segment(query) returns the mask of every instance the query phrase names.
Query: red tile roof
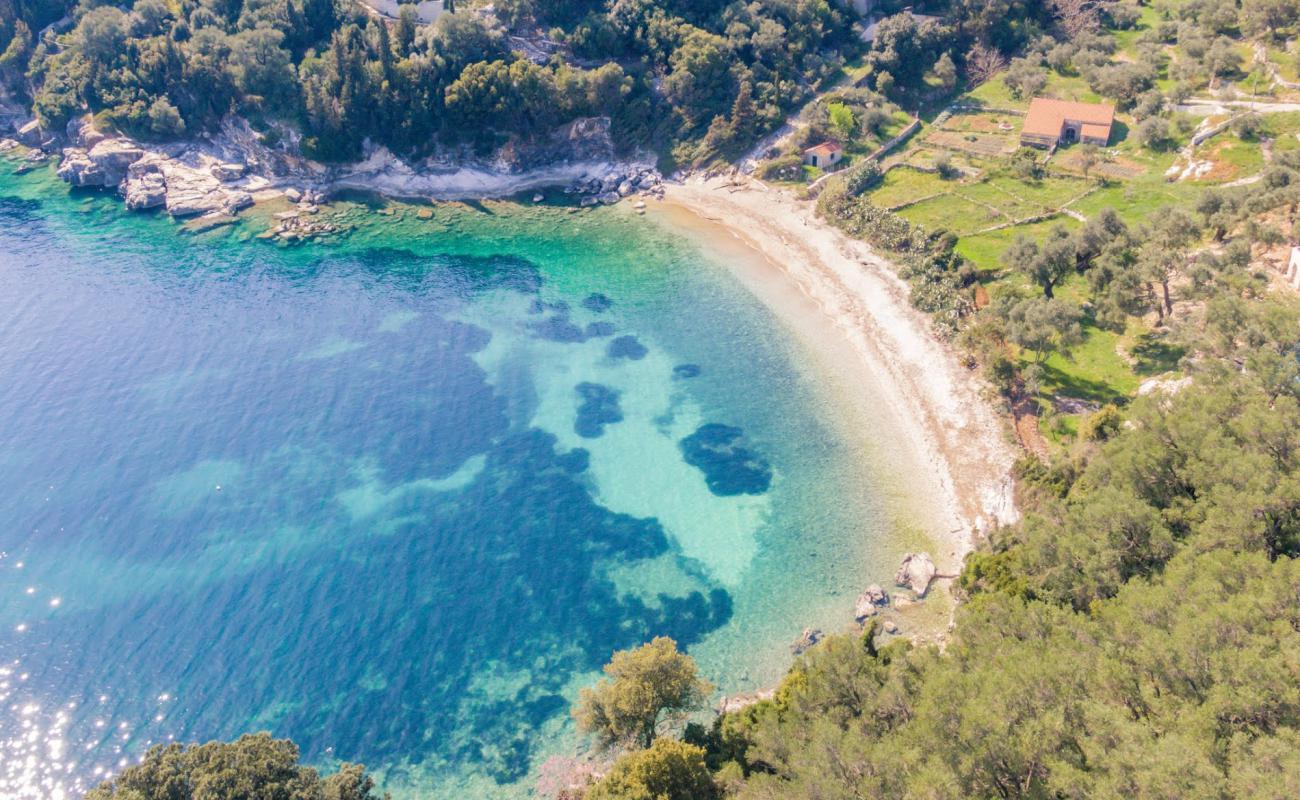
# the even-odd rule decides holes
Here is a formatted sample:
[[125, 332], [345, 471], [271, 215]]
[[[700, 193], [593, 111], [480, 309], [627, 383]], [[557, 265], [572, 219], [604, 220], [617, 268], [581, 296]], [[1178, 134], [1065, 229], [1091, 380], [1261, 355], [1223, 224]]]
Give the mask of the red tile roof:
[[834, 153], [843, 151], [843, 146], [836, 142], [828, 141], [807, 149], [804, 151], [805, 155], [831, 156]]
[[1023, 125], [1023, 133], [1041, 136], [1059, 137], [1065, 121], [1081, 124], [1083, 135], [1109, 139], [1109, 134], [1114, 118], [1114, 107], [1109, 105], [1065, 101], [1048, 98], [1035, 98], [1031, 103]]

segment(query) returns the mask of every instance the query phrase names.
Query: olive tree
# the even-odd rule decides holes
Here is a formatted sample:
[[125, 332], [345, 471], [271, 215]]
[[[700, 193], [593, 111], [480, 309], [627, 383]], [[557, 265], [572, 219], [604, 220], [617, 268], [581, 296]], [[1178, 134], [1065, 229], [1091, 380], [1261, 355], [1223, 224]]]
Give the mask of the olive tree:
[[591, 688], [583, 689], [572, 714], [582, 730], [594, 734], [602, 745], [629, 744], [647, 748], [653, 743], [665, 715], [679, 714], [698, 707], [712, 690], [712, 685], [700, 677], [694, 660], [678, 651], [675, 641], [666, 637], [657, 637], [649, 643], [632, 650], [616, 652], [603, 670], [608, 677]]

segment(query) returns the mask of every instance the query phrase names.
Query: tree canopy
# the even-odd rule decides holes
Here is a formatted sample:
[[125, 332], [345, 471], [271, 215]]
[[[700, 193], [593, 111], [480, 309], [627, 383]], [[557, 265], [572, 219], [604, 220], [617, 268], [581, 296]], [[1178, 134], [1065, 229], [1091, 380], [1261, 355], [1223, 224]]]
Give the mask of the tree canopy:
[[687, 711], [698, 707], [713, 687], [700, 676], [693, 660], [678, 651], [674, 641], [666, 637], [656, 637], [652, 641], [633, 650], [616, 652], [604, 671], [608, 677], [592, 688], [582, 690], [579, 701], [573, 712], [580, 728], [595, 735], [602, 744], [631, 744], [647, 748], [654, 740], [664, 715]]
[[298, 747], [290, 740], [278, 740], [265, 733], [243, 736], [231, 743], [214, 742], [187, 746], [178, 744], [158, 745], [148, 751], [141, 763], [128, 767], [118, 775], [91, 789], [84, 800], [380, 800], [372, 780], [360, 765], [344, 764], [337, 773], [321, 778], [315, 769], [300, 765]]

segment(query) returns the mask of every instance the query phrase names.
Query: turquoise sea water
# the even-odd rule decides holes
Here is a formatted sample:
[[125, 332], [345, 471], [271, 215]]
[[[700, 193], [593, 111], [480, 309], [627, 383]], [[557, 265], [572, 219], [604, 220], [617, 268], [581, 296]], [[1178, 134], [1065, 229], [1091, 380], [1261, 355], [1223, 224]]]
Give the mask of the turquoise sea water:
[[613, 651], [669, 634], [696, 657], [723, 692], [771, 685], [790, 662], [788, 644], [804, 626], [842, 627], [862, 586], [893, 571], [910, 490], [874, 451], [871, 404], [850, 411], [798, 339], [700, 244], [619, 208], [580, 212], [500, 203], [439, 207], [431, 221], [398, 204], [391, 216], [360, 200], [330, 211], [359, 229], [339, 242], [287, 248], [251, 238], [259, 221], [190, 236], [164, 217], [126, 214], [113, 197], [68, 193], [45, 173], [16, 178], [0, 163], [0, 790], [0, 797], [67, 797], [139, 756], [150, 743], [228, 738], [259, 729], [296, 739], [309, 762], [364, 761], [398, 797], [513, 797], [527, 794], [544, 759], [579, 749], [566, 709]]

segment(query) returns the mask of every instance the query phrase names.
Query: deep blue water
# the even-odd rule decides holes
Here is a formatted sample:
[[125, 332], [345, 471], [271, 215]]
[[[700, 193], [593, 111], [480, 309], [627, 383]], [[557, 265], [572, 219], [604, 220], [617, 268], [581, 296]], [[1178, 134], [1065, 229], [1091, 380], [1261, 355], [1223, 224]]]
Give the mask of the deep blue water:
[[[835, 490], [843, 481], [833, 434], [818, 419], [789, 347], [759, 306], [718, 270], [701, 270], [698, 254], [637, 219], [535, 210], [517, 216], [440, 211], [435, 234], [422, 233], [413, 219], [372, 226], [343, 243], [286, 249], [242, 238], [240, 230], [186, 237], [162, 218], [124, 214], [114, 201], [0, 177], [0, 674], [0, 788], [26, 798], [77, 790], [160, 741], [226, 738], [262, 728], [297, 740], [309, 762], [360, 761], [379, 769], [392, 788], [449, 797], [451, 785], [518, 791], [558, 739], [573, 740], [566, 714], [575, 690], [616, 650], [665, 634], [688, 648], [722, 632], [772, 625], [766, 597], [797, 617], [797, 583], [767, 561], [822, 563], [851, 513], [813, 518], [780, 491]], [[863, 566], [820, 567], [832, 593], [853, 583]], [[714, 660], [710, 678], [733, 685]]]

